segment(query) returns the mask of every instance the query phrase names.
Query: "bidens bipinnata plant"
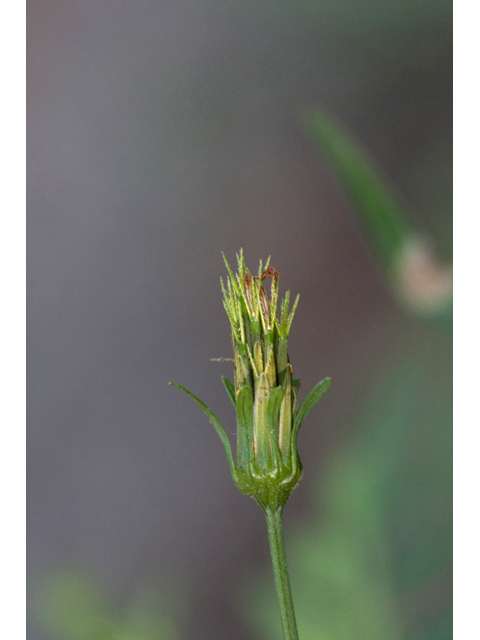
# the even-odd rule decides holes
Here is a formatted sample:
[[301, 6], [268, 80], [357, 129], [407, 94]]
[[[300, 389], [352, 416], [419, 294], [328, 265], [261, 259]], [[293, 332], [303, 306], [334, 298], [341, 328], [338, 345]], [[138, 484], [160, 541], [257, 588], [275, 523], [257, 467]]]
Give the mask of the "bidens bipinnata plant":
[[[224, 445], [233, 478], [240, 491], [255, 498], [262, 508], [266, 518], [276, 588], [285, 640], [299, 640], [286, 561], [282, 519], [283, 507], [302, 476], [302, 467], [297, 448], [297, 434], [304, 419], [330, 386], [332, 379], [326, 378], [317, 384], [299, 407], [297, 397], [301, 380], [293, 378], [293, 369], [288, 357], [288, 337], [298, 300], [298, 295], [292, 308], [289, 312], [289, 291], [281, 302], [279, 318], [277, 317], [279, 273], [267, 263], [263, 269], [261, 261], [257, 275], [253, 277], [245, 265], [242, 251], [237, 255], [238, 273], [234, 276], [224, 256], [228, 273], [227, 286], [221, 281], [225, 307], [231, 326], [234, 357], [234, 383], [222, 376], [223, 383], [236, 411], [237, 421], [237, 440], [236, 463], [233, 459], [230, 442], [220, 422], [205, 404], [181, 385], [171, 382], [196, 401], [212, 422]], [[270, 279], [270, 298], [263, 284]]]
[[[258, 274], [253, 276], [245, 265], [242, 249], [237, 256], [238, 272], [235, 276], [224, 256], [228, 272], [227, 287], [221, 278], [223, 303], [231, 325], [234, 359], [234, 384], [222, 375], [222, 381], [236, 411], [237, 423], [237, 439], [236, 462], [234, 463], [230, 444], [223, 427], [207, 406], [181, 385], [171, 382], [195, 400], [211, 420], [224, 445], [234, 481], [241, 492], [253, 496], [264, 510], [268, 508], [275, 511], [283, 507], [302, 476], [302, 466], [297, 449], [297, 434], [304, 419], [330, 386], [332, 379], [326, 378], [317, 384], [300, 406], [298, 402], [299, 378], [293, 379], [293, 369], [288, 357], [288, 338], [299, 296], [289, 312], [290, 294], [288, 290], [280, 305], [280, 313], [277, 319], [279, 273], [267, 262], [263, 268], [260, 260]], [[268, 297], [264, 285], [270, 279], [270, 296]]]

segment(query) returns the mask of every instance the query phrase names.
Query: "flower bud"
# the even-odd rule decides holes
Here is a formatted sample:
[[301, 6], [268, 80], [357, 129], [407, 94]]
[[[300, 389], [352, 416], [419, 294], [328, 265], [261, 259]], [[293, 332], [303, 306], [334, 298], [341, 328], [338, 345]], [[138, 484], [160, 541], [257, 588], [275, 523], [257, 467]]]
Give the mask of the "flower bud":
[[[277, 319], [278, 289], [279, 273], [267, 263], [263, 269], [261, 261], [257, 275], [253, 276], [245, 265], [242, 250], [237, 256], [238, 274], [234, 275], [224, 256], [228, 274], [227, 286], [222, 282], [224, 304], [231, 326], [235, 366], [235, 383], [237, 422], [237, 460], [236, 464], [237, 484], [241, 491], [254, 496], [262, 506], [276, 508], [283, 505], [301, 477], [302, 467], [296, 445], [297, 428], [295, 422], [295, 417], [298, 410], [296, 397], [299, 381], [292, 381], [293, 371], [288, 354], [288, 336], [299, 298], [295, 300], [293, 308], [289, 311], [289, 291], [280, 305], [280, 319]], [[264, 281], [271, 279], [270, 296], [265, 290]], [[324, 392], [331, 382], [325, 382]], [[249, 392], [243, 390], [248, 384]]]
[[[280, 304], [280, 313], [277, 319], [279, 273], [269, 265], [269, 259], [263, 268], [261, 260], [257, 275], [252, 276], [245, 264], [242, 251], [237, 255], [238, 273], [234, 275], [224, 255], [228, 275], [227, 284], [221, 281], [224, 307], [230, 322], [234, 357], [234, 384], [222, 376], [224, 385], [236, 411], [237, 421], [237, 449], [234, 463], [230, 443], [224, 429], [214, 414], [201, 401], [179, 384], [172, 383], [193, 398], [209, 418], [224, 444], [233, 479], [241, 492], [253, 496], [264, 509], [281, 509], [302, 476], [302, 467], [297, 448], [297, 433], [304, 419], [330, 386], [332, 380], [328, 377], [318, 383], [299, 407], [297, 401], [300, 379], [293, 379], [293, 371], [288, 354], [288, 336], [298, 302], [299, 295], [290, 310], [290, 296], [288, 291]], [[270, 280], [270, 291], [268, 296], [264, 286], [265, 280]]]

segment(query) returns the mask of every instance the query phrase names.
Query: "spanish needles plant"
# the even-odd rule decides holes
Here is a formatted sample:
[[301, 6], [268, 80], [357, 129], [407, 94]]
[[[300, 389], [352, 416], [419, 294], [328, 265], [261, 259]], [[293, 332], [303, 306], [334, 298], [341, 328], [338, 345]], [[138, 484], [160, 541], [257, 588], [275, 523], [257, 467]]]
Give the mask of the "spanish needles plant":
[[[315, 386], [299, 407], [297, 397], [301, 380], [293, 378], [293, 369], [288, 357], [288, 337], [299, 297], [295, 301], [290, 311], [290, 295], [288, 290], [280, 305], [280, 318], [277, 317], [279, 273], [267, 262], [263, 268], [261, 260], [257, 276], [252, 276], [245, 264], [242, 250], [237, 256], [238, 274], [234, 275], [224, 256], [228, 273], [227, 286], [221, 281], [225, 309], [231, 325], [234, 360], [234, 384], [222, 375], [222, 381], [236, 411], [237, 421], [237, 446], [235, 463], [230, 443], [223, 427], [211, 410], [199, 399], [178, 383], [170, 382], [197, 402], [214, 426], [224, 445], [233, 480], [241, 492], [254, 497], [265, 513], [276, 587], [285, 640], [299, 640], [287, 567], [282, 522], [283, 508], [302, 475], [302, 466], [297, 449], [297, 436], [302, 422], [331, 385], [331, 379], [327, 377]], [[270, 299], [265, 291], [264, 282], [271, 279]]]

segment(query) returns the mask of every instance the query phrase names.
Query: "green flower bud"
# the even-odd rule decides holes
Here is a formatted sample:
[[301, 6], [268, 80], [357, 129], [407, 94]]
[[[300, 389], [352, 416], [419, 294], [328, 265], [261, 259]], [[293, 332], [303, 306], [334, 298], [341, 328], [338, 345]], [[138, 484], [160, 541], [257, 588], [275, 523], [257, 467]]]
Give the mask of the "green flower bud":
[[[261, 261], [257, 275], [252, 276], [245, 264], [242, 250], [237, 256], [238, 272], [235, 276], [224, 256], [228, 274], [227, 285], [222, 280], [223, 302], [231, 327], [234, 358], [234, 385], [226, 377], [222, 380], [236, 410], [237, 422], [237, 450], [234, 464], [230, 444], [223, 428], [216, 417], [198, 398], [176, 383], [172, 383], [192, 397], [207, 414], [220, 436], [225, 447], [233, 478], [238, 488], [244, 493], [253, 496], [264, 509], [277, 509], [283, 507], [302, 475], [302, 466], [297, 449], [297, 433], [305, 417], [330, 386], [332, 379], [326, 378], [316, 385], [299, 408], [296, 397], [301, 382], [293, 377], [293, 369], [288, 357], [288, 338], [299, 296], [289, 311], [289, 291], [280, 305], [280, 317], [277, 316], [279, 273], [269, 265], [269, 259], [264, 268]], [[270, 280], [270, 290], [268, 296], [264, 286], [265, 280]]]

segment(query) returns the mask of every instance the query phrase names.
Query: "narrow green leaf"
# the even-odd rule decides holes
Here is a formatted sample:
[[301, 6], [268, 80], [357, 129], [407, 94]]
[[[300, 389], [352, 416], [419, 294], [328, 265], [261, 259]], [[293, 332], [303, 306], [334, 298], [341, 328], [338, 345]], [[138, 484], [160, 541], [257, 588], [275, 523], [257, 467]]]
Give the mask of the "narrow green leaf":
[[296, 438], [299, 429], [304, 420], [315, 405], [322, 397], [331, 385], [331, 378], [327, 377], [321, 381], [316, 385], [305, 399], [299, 409], [294, 421], [292, 436], [292, 443], [296, 443]]
[[296, 378], [292, 380], [292, 384], [298, 392], [300, 388], [301, 382], [300, 378]]
[[268, 470], [272, 469], [273, 454], [272, 441], [268, 421], [268, 400], [270, 389], [267, 377], [265, 373], [261, 373], [256, 380], [255, 387], [255, 398], [253, 407], [255, 462], [259, 465], [261, 469]]
[[276, 357], [277, 367], [277, 374], [280, 385], [284, 386], [286, 381], [288, 365], [288, 339], [280, 335], [279, 335], [277, 343]]
[[278, 437], [279, 439], [279, 415], [281, 406], [285, 393], [285, 389], [279, 386], [272, 389], [269, 394], [267, 411], [269, 428], [272, 440], [274, 457], [278, 460], [280, 455], [279, 442]]
[[292, 309], [288, 317], [287, 328], [286, 335], [288, 336], [296, 309], [299, 301], [300, 294], [297, 294], [296, 298], [293, 305]]
[[384, 266], [390, 270], [395, 266], [395, 262], [405, 242], [415, 234], [410, 221], [410, 214], [395, 191], [380, 174], [361, 145], [349, 135], [338, 121], [321, 109], [316, 108], [309, 111], [303, 118], [305, 128], [328, 161], [350, 197], [356, 212], [366, 232], [370, 244]]
[[212, 423], [224, 446], [233, 479], [237, 481], [237, 476], [233, 459], [231, 447], [229, 440], [223, 427], [218, 419], [208, 407], [197, 397], [181, 385], [175, 382], [169, 382], [168, 385], [174, 386], [182, 391], [196, 402]]
[[[303, 118], [303, 125], [327, 160], [350, 198], [356, 215], [362, 226], [371, 249], [376, 256], [393, 292], [405, 308], [416, 313], [423, 319], [437, 321], [448, 326], [452, 324], [452, 272], [451, 265], [444, 264], [436, 259], [410, 211], [398, 192], [383, 176], [360, 143], [351, 136], [340, 122], [322, 109], [315, 108], [308, 111]], [[430, 273], [426, 287], [419, 290], [416, 273]]]
[[292, 400], [291, 398], [292, 402], [291, 401], [292, 407], [292, 413], [293, 421], [298, 412], [298, 393], [297, 389], [293, 384], [293, 380], [292, 382], [291, 388]]
[[222, 375], [221, 378], [224, 387], [234, 407], [235, 409], [236, 407], [235, 389], [233, 384], [227, 377]]
[[279, 447], [284, 463], [287, 464], [290, 459], [292, 440], [292, 398], [291, 375], [291, 366], [288, 366], [286, 370], [286, 375], [282, 385], [285, 390], [285, 394], [283, 399], [279, 417], [279, 432], [278, 437], [279, 443]]
[[237, 465], [239, 469], [247, 468], [253, 457], [252, 443], [253, 429], [253, 399], [251, 389], [246, 385], [240, 388], [236, 396], [237, 432]]
[[[239, 291], [239, 288], [236, 281], [229, 264], [223, 252], [222, 251], [222, 256], [226, 267], [228, 271], [232, 285], [236, 288], [237, 292]], [[238, 260], [238, 255], [237, 258]]]
[[283, 398], [285, 394], [285, 389], [280, 386], [277, 386], [270, 391], [268, 401], [268, 419], [271, 426], [271, 431], [273, 427], [278, 430], [278, 416]]

